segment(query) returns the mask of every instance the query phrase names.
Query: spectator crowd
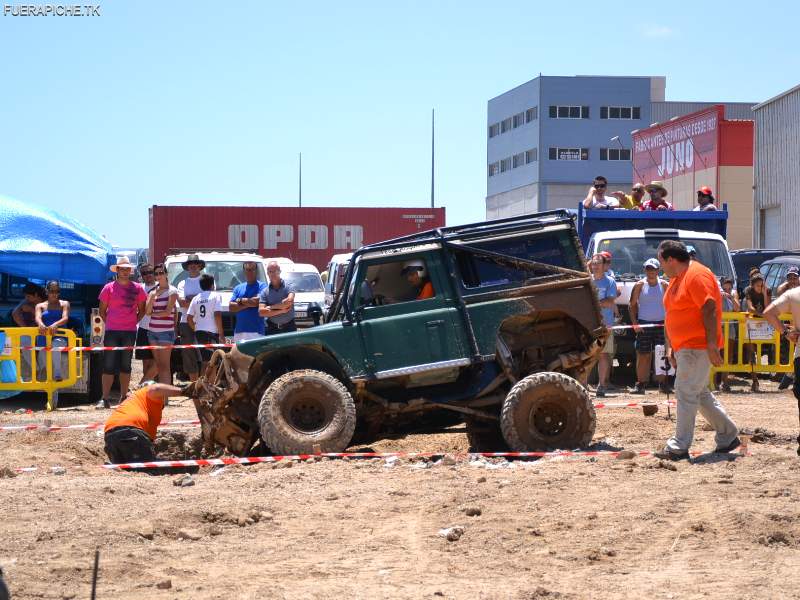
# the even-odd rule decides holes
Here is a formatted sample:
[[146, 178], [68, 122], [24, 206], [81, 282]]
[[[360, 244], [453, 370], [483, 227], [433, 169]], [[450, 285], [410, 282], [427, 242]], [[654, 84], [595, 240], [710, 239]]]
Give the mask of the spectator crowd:
[[[617, 209], [647, 211], [651, 210], [672, 211], [674, 206], [667, 201], [668, 191], [662, 181], [653, 181], [646, 185], [642, 183], [635, 183], [628, 194], [623, 191], [608, 192], [608, 183], [606, 178], [602, 175], [595, 178], [583, 202], [583, 208], [593, 210], [610, 210]], [[702, 186], [697, 191], [697, 203], [693, 211], [712, 211], [717, 210], [717, 202], [710, 187]], [[650, 197], [645, 199], [645, 193]]]

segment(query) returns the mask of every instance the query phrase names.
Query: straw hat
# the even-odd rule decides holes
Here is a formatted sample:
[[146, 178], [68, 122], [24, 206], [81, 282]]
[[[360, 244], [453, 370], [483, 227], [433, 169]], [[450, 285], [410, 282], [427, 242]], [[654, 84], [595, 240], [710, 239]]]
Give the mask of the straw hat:
[[655, 190], [661, 190], [664, 196], [668, 196], [668, 192], [661, 181], [653, 181], [645, 187], [647, 192], [651, 192]]
[[135, 266], [130, 261], [128, 257], [123, 255], [124, 256], [117, 257], [117, 262], [109, 268], [110, 270], [115, 273], [117, 272], [119, 268], [127, 268], [133, 270]]
[[188, 266], [193, 263], [200, 265], [200, 270], [205, 269], [206, 264], [204, 260], [200, 259], [197, 254], [191, 254], [187, 256], [187, 260], [182, 263], [182, 267], [184, 270], [188, 270]]

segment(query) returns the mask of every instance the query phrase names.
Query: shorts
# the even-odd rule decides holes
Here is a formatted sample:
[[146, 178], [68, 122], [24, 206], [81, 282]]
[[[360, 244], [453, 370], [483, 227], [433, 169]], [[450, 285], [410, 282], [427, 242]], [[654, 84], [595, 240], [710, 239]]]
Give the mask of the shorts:
[[147, 330], [149, 345], [168, 346], [174, 345], [176, 336], [174, 330], [161, 331], [155, 332], [157, 331]]
[[[135, 346], [143, 346], [150, 345], [148, 334], [148, 330], [141, 327], [138, 327], [136, 335], [136, 339]], [[152, 350], [141, 350], [137, 348], [134, 353], [134, 357], [138, 360], [153, 360]]]
[[654, 352], [657, 345], [665, 345], [663, 321], [649, 321], [641, 319], [637, 322], [642, 325], [661, 325], [658, 327], [649, 327], [642, 329], [642, 331], [636, 334], [635, 346], [635, 350], [639, 353], [645, 354]]
[[610, 331], [604, 347], [602, 351], [603, 354], [609, 354], [614, 355], [615, 351], [615, 339], [614, 341], [615, 336], [613, 332], [614, 331]]
[[[219, 343], [219, 338], [217, 334], [201, 330], [195, 330], [195, 337], [197, 344], [215, 344]], [[202, 362], [206, 362], [210, 361], [212, 354], [217, 350], [214, 348], [204, 348], [200, 350]]]
[[[159, 460], [156, 455], [154, 443], [144, 430], [129, 426], [114, 427], [104, 434], [105, 451], [112, 464], [144, 462], [154, 462]], [[188, 472], [195, 473], [200, 469], [196, 467], [170, 467], [166, 468], [138, 469], [135, 471], [156, 475], [165, 475]]]
[[[133, 350], [122, 350], [120, 351], [105, 351], [103, 355], [103, 374], [110, 375], [115, 375], [119, 373], [125, 373], [130, 374]], [[134, 346], [137, 335], [137, 331], [106, 330], [103, 341], [103, 346]]]

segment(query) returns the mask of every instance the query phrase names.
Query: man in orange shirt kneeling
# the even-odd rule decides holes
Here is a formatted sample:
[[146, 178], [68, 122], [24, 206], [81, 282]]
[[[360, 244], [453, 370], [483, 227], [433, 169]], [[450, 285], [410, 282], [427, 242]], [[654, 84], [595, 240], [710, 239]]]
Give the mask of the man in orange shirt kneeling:
[[727, 453], [739, 447], [738, 429], [709, 389], [710, 365], [720, 366], [723, 362], [720, 352], [723, 341], [721, 327], [721, 292], [714, 274], [699, 262], [691, 260], [685, 244], [677, 241], [665, 240], [658, 247], [658, 258], [664, 272], [669, 278], [669, 285], [664, 296], [667, 355], [676, 372], [674, 389], [677, 401], [676, 431], [658, 456], [675, 460], [688, 458], [693, 439], [697, 410], [715, 430], [716, 452]]
[[104, 428], [105, 436], [105, 452], [112, 463], [151, 462], [158, 460], [155, 455], [154, 441], [162, 416], [162, 412], [166, 399], [172, 396], [185, 395], [184, 388], [163, 384], [153, 384], [134, 391], [116, 408], [107, 421]]

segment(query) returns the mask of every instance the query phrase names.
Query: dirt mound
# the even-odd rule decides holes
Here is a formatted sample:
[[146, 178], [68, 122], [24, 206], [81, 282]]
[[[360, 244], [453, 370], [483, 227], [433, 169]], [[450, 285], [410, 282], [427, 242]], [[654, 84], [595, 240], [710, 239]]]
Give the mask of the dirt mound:
[[157, 437], [154, 444], [156, 455], [160, 458], [167, 460], [180, 460], [200, 458], [203, 444], [199, 429], [193, 429], [191, 430], [173, 430], [160, 432]]

